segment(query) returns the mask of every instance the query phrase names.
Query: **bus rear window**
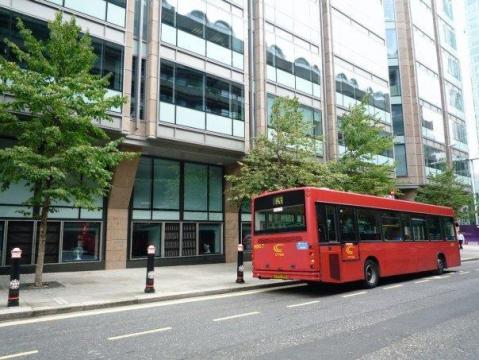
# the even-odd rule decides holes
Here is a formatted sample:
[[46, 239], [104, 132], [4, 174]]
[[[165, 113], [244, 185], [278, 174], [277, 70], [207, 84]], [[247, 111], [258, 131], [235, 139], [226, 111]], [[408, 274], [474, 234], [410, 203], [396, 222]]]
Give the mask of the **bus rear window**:
[[268, 196], [256, 199], [254, 205], [254, 211], [255, 233], [273, 233], [306, 230], [304, 198], [304, 190], [291, 192]]

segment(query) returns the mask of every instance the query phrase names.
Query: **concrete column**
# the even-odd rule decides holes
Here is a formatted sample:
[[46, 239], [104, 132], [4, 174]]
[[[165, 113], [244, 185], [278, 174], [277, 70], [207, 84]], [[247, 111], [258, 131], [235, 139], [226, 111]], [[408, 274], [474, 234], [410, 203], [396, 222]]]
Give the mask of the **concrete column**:
[[[239, 206], [240, 205], [228, 200], [228, 194], [230, 187], [230, 183], [225, 183], [225, 208], [224, 231], [224, 244], [225, 262], [235, 262], [237, 258], [237, 247], [239, 239], [239, 220], [238, 216], [239, 210]], [[228, 174], [236, 173], [240, 168], [236, 165], [225, 168], [225, 173]]]
[[[129, 214], [129, 205], [137, 169], [140, 158], [139, 156], [131, 160], [126, 160], [119, 164], [115, 171], [109, 196], [106, 225], [106, 236], [105, 269], [118, 269], [126, 267]], [[124, 150], [133, 151], [139, 150], [130, 148]]]
[[159, 0], [150, 0], [149, 17], [147, 20], [149, 25], [149, 34], [147, 46], [147, 50], [145, 88], [145, 105], [146, 137], [152, 138], [156, 137], [157, 121], [158, 95], [158, 84], [159, 78], [158, 74], [159, 50], [159, 24], [160, 4]]
[[338, 156], [338, 142], [336, 104], [336, 90], [335, 85], [334, 62], [333, 42], [332, 33], [332, 19], [330, 1], [328, 0], [321, 1], [322, 9], [322, 16], [321, 20], [322, 30], [322, 55], [324, 67], [323, 92], [324, 96], [323, 103], [324, 114], [323, 119], [325, 123], [325, 139], [326, 143], [325, 156], [325, 160], [335, 160]]
[[398, 46], [399, 63], [399, 67], [401, 79], [401, 93], [405, 135], [406, 153], [408, 176], [407, 178], [398, 178], [398, 182], [399, 186], [414, 187], [425, 183], [424, 158], [424, 154], [422, 136], [422, 126], [420, 109], [418, 95], [417, 78], [415, 62], [413, 31], [409, 1], [395, 0], [396, 18], [396, 26]]
[[132, 78], [133, 44], [134, 18], [135, 4], [135, 0], [127, 1], [126, 24], [124, 56], [123, 83], [123, 94], [127, 99], [122, 108], [122, 123], [121, 127], [122, 133], [126, 134], [130, 133], [130, 126], [131, 88]]
[[255, 86], [254, 93], [255, 91], [255, 124], [250, 124], [254, 127], [253, 136], [256, 137], [267, 132], [267, 120], [266, 115], [267, 111], [266, 88], [266, 48], [264, 22], [264, 5], [263, 1], [253, 1], [253, 22], [254, 26], [253, 39], [254, 55], [255, 55], [253, 63], [254, 67], [253, 73], [255, 78], [254, 82]]

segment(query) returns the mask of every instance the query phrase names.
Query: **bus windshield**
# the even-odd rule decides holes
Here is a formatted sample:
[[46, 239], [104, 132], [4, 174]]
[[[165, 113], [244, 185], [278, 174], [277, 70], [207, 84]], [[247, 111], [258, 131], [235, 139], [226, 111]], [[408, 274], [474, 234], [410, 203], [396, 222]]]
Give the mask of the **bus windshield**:
[[304, 198], [304, 192], [303, 190], [268, 196], [256, 199], [254, 205], [255, 214], [254, 212], [255, 233], [273, 233], [304, 230], [306, 229]]

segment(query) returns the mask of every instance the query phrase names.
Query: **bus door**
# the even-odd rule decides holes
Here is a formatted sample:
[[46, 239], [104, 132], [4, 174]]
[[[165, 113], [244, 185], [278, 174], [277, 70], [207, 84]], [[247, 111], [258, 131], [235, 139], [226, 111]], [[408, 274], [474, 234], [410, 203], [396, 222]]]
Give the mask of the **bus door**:
[[338, 228], [340, 233], [341, 243], [341, 261], [352, 261], [359, 260], [359, 247], [358, 243], [356, 227], [357, 227], [356, 222], [354, 210], [352, 207], [347, 207], [340, 206], [338, 209]]

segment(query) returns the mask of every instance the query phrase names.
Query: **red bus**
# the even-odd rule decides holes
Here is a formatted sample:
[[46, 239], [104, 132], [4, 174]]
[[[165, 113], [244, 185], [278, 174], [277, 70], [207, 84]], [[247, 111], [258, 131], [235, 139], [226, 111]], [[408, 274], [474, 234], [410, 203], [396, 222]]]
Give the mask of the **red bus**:
[[254, 277], [265, 279], [292, 279], [316, 282], [339, 283], [362, 280], [367, 288], [375, 287], [381, 277], [435, 270], [439, 275], [448, 267], [460, 266], [459, 247], [455, 232], [453, 209], [421, 203], [339, 191], [322, 188], [305, 187], [267, 193], [253, 198], [252, 239], [253, 245], [252, 260]]

